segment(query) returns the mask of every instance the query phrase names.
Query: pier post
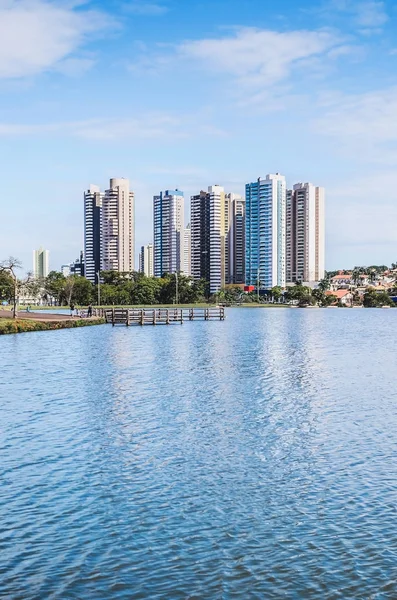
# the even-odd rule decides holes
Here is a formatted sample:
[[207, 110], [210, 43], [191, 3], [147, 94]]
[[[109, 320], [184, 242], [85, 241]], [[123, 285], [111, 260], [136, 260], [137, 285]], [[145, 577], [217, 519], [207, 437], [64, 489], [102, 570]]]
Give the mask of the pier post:
[[140, 325], [143, 326], [144, 324], [144, 309], [141, 309], [140, 320]]
[[169, 313], [169, 309], [166, 309], [166, 324], [169, 325], [170, 323]]
[[130, 317], [129, 313], [129, 309], [126, 309], [126, 326], [128, 327], [130, 324], [129, 315]]
[[156, 325], [156, 309], [153, 309], [153, 325]]
[[189, 310], [189, 320], [192, 321], [194, 317], [194, 310], [195, 309], [191, 308]]
[[115, 319], [114, 308], [112, 308], [112, 326], [116, 325], [115, 324]]

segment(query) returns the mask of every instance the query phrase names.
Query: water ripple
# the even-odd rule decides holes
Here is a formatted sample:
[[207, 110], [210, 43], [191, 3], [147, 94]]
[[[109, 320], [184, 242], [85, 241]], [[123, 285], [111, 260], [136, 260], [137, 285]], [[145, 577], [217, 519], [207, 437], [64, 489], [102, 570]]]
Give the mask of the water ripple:
[[103, 327], [25, 334], [0, 339], [0, 512], [0, 597], [15, 600], [100, 598], [181, 600], [248, 599], [395, 600], [397, 596], [397, 447], [395, 433], [397, 398], [392, 356], [397, 350], [395, 338], [397, 311], [314, 311], [231, 309], [225, 322], [187, 323], [182, 327], [130, 328]]

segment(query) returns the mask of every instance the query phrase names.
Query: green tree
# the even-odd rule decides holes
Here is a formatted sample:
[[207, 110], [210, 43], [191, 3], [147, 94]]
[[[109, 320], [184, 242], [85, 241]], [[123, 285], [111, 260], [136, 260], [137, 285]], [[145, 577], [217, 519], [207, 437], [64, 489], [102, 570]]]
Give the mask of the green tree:
[[0, 270], [0, 301], [5, 301], [10, 302], [13, 296], [13, 281], [12, 277], [8, 271], [4, 270], [4, 271]]
[[316, 300], [314, 296], [310, 293], [307, 293], [302, 295], [299, 299], [299, 303], [297, 304], [301, 307], [310, 306], [312, 306], [316, 304]]
[[364, 296], [363, 303], [364, 307], [373, 307], [390, 306], [394, 306], [394, 303], [390, 297], [386, 292], [378, 292], [373, 289], [369, 289]]
[[273, 300], [277, 302], [282, 296], [283, 295], [283, 291], [281, 287], [282, 286], [275, 286], [271, 289], [271, 293]]
[[66, 279], [62, 273], [55, 271], [51, 271], [45, 279], [44, 278], [43, 287], [44, 291], [48, 298], [50, 296], [54, 298], [58, 304], [61, 304], [64, 297], [65, 297], [65, 293]]
[[16, 257], [10, 257], [10, 258], [0, 263], [0, 272], [4, 278], [7, 274], [12, 281], [10, 299], [13, 307], [12, 310], [13, 319], [17, 317], [19, 297], [24, 294], [28, 294], [37, 295], [39, 290], [38, 282], [34, 280], [33, 276], [30, 272], [24, 278], [18, 278], [17, 274], [17, 270], [21, 268], [22, 266], [21, 262]]
[[135, 284], [133, 289], [132, 298], [132, 303], [138, 305], [153, 305], [158, 303], [161, 293], [163, 282], [161, 279], [152, 277], [141, 277]]
[[338, 299], [337, 296], [330, 294], [324, 294], [324, 296], [322, 300], [321, 301], [321, 305], [324, 307], [330, 306], [335, 303], [336, 303]]
[[[75, 303], [81, 305], [87, 305], [91, 303], [93, 298], [94, 286], [90, 281], [83, 277], [76, 275], [70, 275], [67, 279], [73, 278], [74, 282], [72, 288], [71, 300]], [[70, 299], [68, 303], [70, 305]]]
[[298, 301], [298, 302], [304, 297], [311, 294], [311, 288], [299, 284], [297, 285], [288, 287], [285, 296], [288, 301]]
[[329, 290], [331, 285], [330, 279], [327, 274], [319, 283], [317, 288], [323, 292], [325, 292]]

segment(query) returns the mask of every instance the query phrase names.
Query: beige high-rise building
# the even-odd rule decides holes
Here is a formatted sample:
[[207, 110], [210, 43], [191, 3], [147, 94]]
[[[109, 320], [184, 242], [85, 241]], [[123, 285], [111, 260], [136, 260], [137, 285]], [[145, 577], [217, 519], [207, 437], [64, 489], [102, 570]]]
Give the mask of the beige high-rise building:
[[49, 272], [49, 251], [44, 249], [41, 247], [37, 250], [33, 251], [33, 276], [36, 278], [44, 278], [48, 276]]
[[190, 222], [184, 230], [184, 243], [183, 266], [183, 273], [188, 276], [192, 275], [191, 274], [191, 229]]
[[245, 200], [240, 195], [231, 193], [227, 195], [229, 203], [230, 226], [229, 235], [229, 261], [228, 268], [229, 274], [228, 283], [241, 284], [245, 284]]
[[134, 258], [135, 232], [134, 211], [134, 194], [130, 189], [128, 179], [120, 178], [111, 178], [109, 189], [105, 191], [102, 202], [102, 255], [101, 259], [102, 265], [102, 270], [111, 270], [121, 272], [131, 272], [135, 269]]
[[287, 190], [286, 213], [286, 275], [287, 283], [298, 282], [315, 282], [324, 278], [325, 270], [325, 190], [321, 187], [317, 187], [310, 183], [299, 183], [293, 186], [293, 190]]
[[148, 277], [154, 277], [154, 261], [153, 248], [153, 244], [149, 244], [141, 247], [141, 251], [139, 255], [139, 271], [144, 274]]
[[199, 195], [192, 196], [191, 201], [191, 271], [194, 279], [204, 278], [209, 284], [208, 293], [213, 294], [226, 285], [235, 281], [236, 252], [236, 239], [240, 237], [239, 248], [238, 268], [243, 268], [244, 244], [244, 222], [238, 225], [238, 235], [236, 227], [239, 219], [235, 219], [235, 213], [241, 214], [243, 200], [237, 194], [225, 193], [224, 188], [218, 185], [208, 187], [208, 192], [201, 191]]

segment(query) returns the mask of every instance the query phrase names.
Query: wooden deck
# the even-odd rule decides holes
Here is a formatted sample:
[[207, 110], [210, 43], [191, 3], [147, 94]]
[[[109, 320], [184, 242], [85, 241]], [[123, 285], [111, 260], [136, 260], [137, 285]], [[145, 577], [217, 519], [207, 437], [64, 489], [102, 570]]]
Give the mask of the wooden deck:
[[103, 315], [108, 323], [115, 325], [152, 325], [178, 323], [183, 324], [184, 321], [205, 320], [219, 320], [223, 321], [225, 318], [225, 311], [224, 307], [211, 307], [207, 308], [142, 308], [144, 309], [125, 308], [103, 309]]

